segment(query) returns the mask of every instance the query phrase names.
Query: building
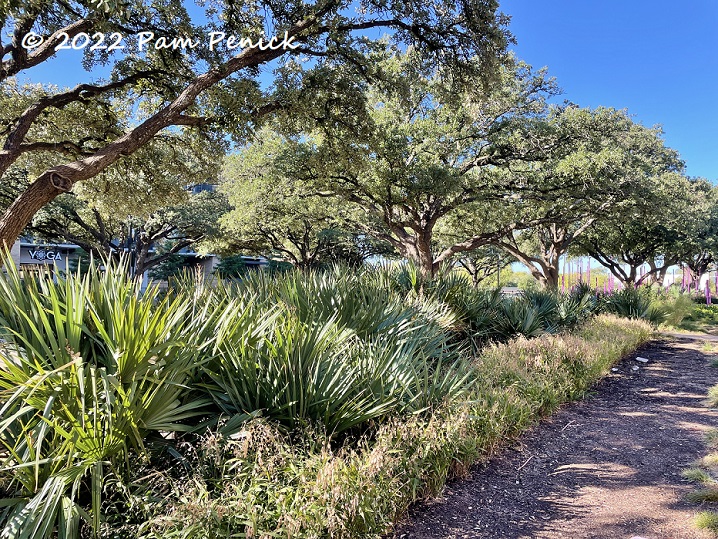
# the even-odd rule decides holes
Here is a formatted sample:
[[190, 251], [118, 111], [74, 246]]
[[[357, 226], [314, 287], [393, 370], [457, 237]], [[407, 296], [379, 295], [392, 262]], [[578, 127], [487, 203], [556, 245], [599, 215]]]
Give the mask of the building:
[[[76, 269], [77, 260], [83, 251], [79, 246], [72, 244], [54, 244], [43, 242], [36, 242], [28, 238], [22, 238], [13, 245], [10, 252], [12, 260], [20, 270], [36, 270], [42, 267], [51, 275], [59, 274]], [[188, 258], [188, 265], [199, 266], [205, 278], [211, 278], [217, 265], [221, 260], [221, 256], [212, 254], [202, 255], [189, 249], [185, 249], [176, 254]], [[269, 265], [269, 261], [263, 257], [241, 256], [247, 267], [251, 269], [264, 269]], [[149, 283], [148, 271], [143, 276], [143, 282], [145, 286]]]
[[65, 272], [72, 268], [72, 261], [77, 259], [77, 253], [81, 249], [73, 244], [60, 244], [38, 243], [21, 238], [13, 246], [11, 250], [11, 258], [18, 268], [22, 270], [35, 270], [42, 266], [52, 274], [56, 272]]
[[[72, 244], [54, 244], [36, 241], [32, 238], [24, 237], [15, 243], [11, 250], [11, 258], [19, 269], [36, 269], [41, 266], [52, 274], [66, 272], [76, 268], [78, 258], [83, 252], [79, 246]], [[221, 257], [213, 254], [201, 255], [190, 247], [181, 250], [176, 254], [187, 259], [187, 266], [199, 266], [205, 278], [211, 278], [214, 273], [216, 266], [221, 262]], [[250, 269], [261, 269], [269, 266], [269, 260], [263, 257], [242, 256], [245, 266]], [[207, 182], [187, 186], [186, 190], [193, 196], [204, 192], [214, 192], [218, 189], [216, 184]], [[148, 272], [144, 272], [143, 279], [144, 287], [149, 281]], [[125, 246], [129, 247], [133, 240], [128, 239]], [[150, 253], [155, 254], [154, 248], [150, 248]]]

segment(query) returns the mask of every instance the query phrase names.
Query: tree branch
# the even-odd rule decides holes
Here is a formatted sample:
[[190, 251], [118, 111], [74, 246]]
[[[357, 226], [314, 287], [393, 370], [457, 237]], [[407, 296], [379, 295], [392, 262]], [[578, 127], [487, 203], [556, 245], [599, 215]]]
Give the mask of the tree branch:
[[144, 79], [150, 79], [161, 72], [157, 70], [149, 70], [136, 73], [121, 80], [104, 85], [81, 84], [71, 90], [42, 98], [28, 108], [18, 117], [6, 138], [3, 148], [0, 152], [0, 177], [4, 174], [12, 163], [23, 153], [22, 146], [26, 136], [33, 124], [42, 113], [49, 108], [56, 108], [60, 109], [71, 103], [84, 100], [114, 90], [119, 89]]
[[11, 59], [3, 61], [0, 65], [0, 82], [25, 70], [33, 67], [43, 62], [56, 53], [55, 48], [65, 37], [60, 37], [63, 33], [68, 35], [71, 39], [78, 34], [90, 30], [96, 22], [90, 19], [81, 19], [66, 26], [56, 31], [45, 39], [42, 44], [29, 55], [22, 45], [22, 41], [26, 34], [31, 31], [35, 18], [28, 18], [29, 20], [21, 21], [16, 25], [11, 44], [5, 47], [2, 55], [11, 54]]

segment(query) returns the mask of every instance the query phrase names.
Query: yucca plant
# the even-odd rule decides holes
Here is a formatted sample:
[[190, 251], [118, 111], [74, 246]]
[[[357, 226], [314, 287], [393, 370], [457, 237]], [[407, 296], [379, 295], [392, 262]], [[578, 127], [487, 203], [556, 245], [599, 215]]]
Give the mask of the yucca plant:
[[[0, 474], [10, 472], [9, 497], [0, 501], [0, 521], [3, 539], [75, 537], [82, 519], [88, 521], [96, 534], [99, 528], [103, 470], [120, 466], [129, 450], [144, 454], [144, 437], [150, 431], [187, 430], [182, 421], [201, 413], [206, 400], [188, 400], [187, 384], [198, 367], [198, 346], [195, 340], [196, 329], [186, 314], [190, 303], [181, 299], [155, 301], [157, 289], [141, 294], [139, 282], [128, 279], [126, 268], [109, 264], [104, 276], [92, 268], [84, 277], [72, 274], [55, 280], [44, 274], [23, 279], [12, 263], [6, 261], [7, 275], [0, 279], [0, 323], [7, 340], [0, 353]], [[77, 501], [86, 498], [91, 500], [89, 511]]]
[[556, 312], [558, 325], [563, 328], [570, 329], [585, 321], [590, 317], [598, 312], [600, 305], [596, 294], [589, 286], [576, 286], [569, 294], [562, 294], [558, 300]]

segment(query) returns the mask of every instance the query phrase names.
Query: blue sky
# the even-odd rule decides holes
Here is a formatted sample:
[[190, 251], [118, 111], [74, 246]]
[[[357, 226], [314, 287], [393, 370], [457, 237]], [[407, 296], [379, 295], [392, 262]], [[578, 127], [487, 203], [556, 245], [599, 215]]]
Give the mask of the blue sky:
[[547, 67], [565, 93], [562, 97], [583, 106], [608, 106], [627, 109], [636, 120], [646, 125], [662, 124], [668, 145], [679, 151], [686, 163], [689, 176], [700, 176], [718, 182], [718, 108], [715, 102], [718, 95], [718, 0], [691, 0], [681, 3], [663, 0], [604, 0], [597, 2], [574, 0], [501, 0], [501, 10], [512, 17], [510, 28], [518, 43], [514, 48], [518, 56], [535, 67]]
[[[513, 17], [510, 27], [518, 42], [514, 49], [519, 57], [536, 67], [546, 66], [564, 91], [562, 97], [583, 106], [608, 106], [627, 109], [636, 120], [646, 125], [662, 124], [668, 145], [678, 150], [686, 162], [688, 175], [705, 177], [718, 183], [718, 108], [714, 103], [718, 88], [718, 0], [691, 0], [678, 7], [676, 2], [664, 0], [604, 0], [597, 2], [574, 0], [501, 0], [501, 10]], [[64, 50], [60, 58], [27, 74], [34, 82], [50, 82], [64, 86], [87, 80], [87, 76], [80, 65], [80, 54]]]

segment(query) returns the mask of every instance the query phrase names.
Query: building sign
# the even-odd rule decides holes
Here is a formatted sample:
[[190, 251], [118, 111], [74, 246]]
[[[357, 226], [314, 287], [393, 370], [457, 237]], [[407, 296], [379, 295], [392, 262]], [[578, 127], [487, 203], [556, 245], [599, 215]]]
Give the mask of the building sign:
[[38, 249], [36, 250], [29, 250], [28, 253], [31, 259], [39, 261], [58, 260], [62, 259], [60, 252], [53, 250]]

